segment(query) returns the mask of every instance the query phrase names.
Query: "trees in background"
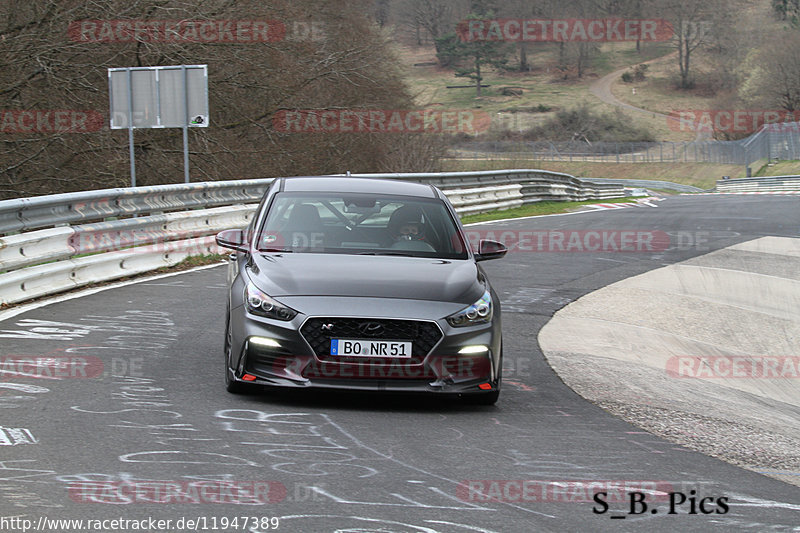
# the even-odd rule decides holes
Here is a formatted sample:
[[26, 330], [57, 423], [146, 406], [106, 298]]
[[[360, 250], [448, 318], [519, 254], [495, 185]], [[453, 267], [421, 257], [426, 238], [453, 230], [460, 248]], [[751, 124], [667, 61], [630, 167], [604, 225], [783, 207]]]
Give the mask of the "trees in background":
[[[772, 8], [742, 0], [510, 0], [499, 2], [456, 0], [322, 0], [311, 3], [279, 0], [266, 7], [261, 0], [207, 0], [191, 6], [182, 0], [103, 0], [91, 3], [68, 0], [7, 0], [0, 4], [0, 112], [43, 111], [91, 111], [103, 117], [98, 130], [85, 133], [0, 131], [0, 197], [127, 185], [129, 178], [127, 133], [108, 129], [107, 67], [184, 64], [209, 64], [211, 128], [190, 130], [190, 165], [194, 181], [353, 171], [435, 171], [447, 139], [430, 135], [385, 133], [297, 133], [276, 128], [272, 120], [285, 109], [413, 109], [414, 103], [405, 86], [391, 43], [399, 28], [433, 40], [444, 63], [451, 62], [459, 75], [474, 82], [478, 96], [487, 69], [506, 69], [517, 48], [520, 72], [530, 71], [529, 52], [540, 47], [555, 49], [563, 76], [584, 76], [595, 55], [597, 43], [544, 43], [462, 42], [455, 40], [455, 25], [469, 16], [484, 18], [666, 18], [675, 30], [678, 87], [690, 88], [702, 71], [704, 86], [720, 93], [719, 104], [727, 108], [744, 105], [791, 111], [800, 109], [800, 32], [796, 27], [798, 0], [772, 1]], [[70, 24], [83, 20], [117, 20], [196, 21], [274, 20], [284, 23], [285, 35], [265, 42], [202, 42], [137, 39], [85, 42], [69, 34]], [[138, 182], [143, 185], [183, 181], [181, 132], [176, 129], [135, 131]], [[765, 20], [753, 18], [753, 13], [786, 21], [786, 34], [764, 33]], [[697, 71], [697, 54], [702, 54], [702, 70]]]
[[457, 23], [469, 10], [469, 2], [465, 0], [396, 0], [395, 7], [400, 24], [410, 28], [414, 31], [416, 39], [418, 45], [422, 44], [423, 33], [434, 42], [438, 54], [439, 48], [438, 40], [447, 34], [453, 31]]
[[753, 59], [752, 64], [753, 69], [744, 83], [740, 92], [743, 98], [752, 105], [767, 109], [777, 109], [789, 112], [800, 112], [800, 33], [795, 30], [787, 30], [776, 35], [759, 50]]
[[692, 69], [694, 56], [700, 49], [707, 47], [712, 40], [713, 28], [717, 21], [715, 17], [723, 13], [728, 8], [722, 0], [666, 0], [653, 5], [658, 13], [668, 20], [673, 33], [672, 42], [677, 54], [679, 78], [678, 86], [682, 89], [689, 89], [693, 87], [695, 82]]
[[[414, 104], [406, 89], [394, 54], [371, 17], [370, 1], [271, 2], [268, 9], [261, 0], [210, 0], [190, 5], [180, 0], [105, 0], [101, 2], [79, 2], [59, 0], [7, 0], [0, 5], [0, 111], [43, 110], [90, 110], [103, 116], [100, 130], [85, 133], [0, 131], [0, 198], [87, 189], [124, 186], [129, 183], [128, 132], [108, 129], [108, 67], [192, 64], [208, 64], [211, 127], [189, 130], [190, 166], [193, 181], [341, 172], [435, 170], [437, 142], [422, 134], [366, 133], [301, 133], [282, 131], [272, 123], [278, 111], [289, 109], [412, 109]], [[117, 19], [151, 21], [233, 21], [280, 20], [286, 33], [266, 42], [203, 42], [113, 38], [108, 42], [84, 42], [68, 32], [71, 23], [83, 20], [113, 21]], [[137, 182], [142, 185], [183, 181], [182, 136], [179, 129], [135, 130]], [[397, 147], [401, 144], [408, 153], [398, 154]]]
[[[454, 32], [437, 39], [440, 61], [455, 66], [455, 76], [468, 78], [475, 84], [477, 97], [481, 97], [481, 84], [484, 78], [484, 71], [486, 67], [491, 67], [502, 71], [507, 65], [510, 48], [507, 44], [501, 41], [484, 40], [466, 41]], [[472, 20], [490, 20], [496, 18], [496, 12], [492, 3], [486, 0], [475, 0], [471, 6], [472, 10], [465, 18], [465, 22]]]
[[800, 0], [772, 0], [771, 3], [773, 10], [780, 20], [789, 22], [796, 27], [800, 22]]

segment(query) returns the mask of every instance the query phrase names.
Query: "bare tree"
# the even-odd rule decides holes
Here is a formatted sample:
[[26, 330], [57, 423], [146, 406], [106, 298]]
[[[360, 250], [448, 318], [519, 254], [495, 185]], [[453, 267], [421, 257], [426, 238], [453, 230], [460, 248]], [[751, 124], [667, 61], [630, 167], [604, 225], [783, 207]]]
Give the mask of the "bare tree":
[[441, 136], [410, 134], [388, 136], [381, 138], [384, 154], [380, 159], [380, 164], [376, 170], [380, 172], [441, 172], [441, 160], [445, 157], [448, 145], [445, 137]]
[[[554, 0], [544, 0], [536, 2], [531, 2], [528, 0], [508, 0], [500, 4], [498, 13], [500, 17], [505, 17], [525, 19], [553, 17], [560, 7], [557, 4]], [[519, 71], [524, 72], [532, 71], [532, 67], [529, 63], [528, 56], [529, 47], [533, 46], [531, 42], [520, 41], [517, 45], [519, 57]]]
[[750, 83], [754, 85], [753, 90], [758, 104], [791, 112], [800, 111], [800, 35], [795, 31], [789, 30], [773, 36], [758, 53], [757, 68], [753, 73]]
[[[582, 78], [586, 70], [590, 65], [592, 56], [596, 53], [599, 42], [584, 42], [580, 41], [571, 43], [560, 43], [559, 55], [562, 65], [567, 66], [575, 66], [577, 77]], [[596, 17], [603, 13], [603, 5], [592, 0], [572, 0], [568, 5], [567, 9], [562, 16], [570, 16], [583, 19]]]
[[712, 34], [712, 27], [715, 23], [715, 16], [728, 7], [719, 0], [667, 0], [657, 6], [668, 20], [673, 32], [672, 42], [678, 52], [679, 75], [680, 79], [679, 84], [680, 89], [690, 89], [694, 84], [691, 68], [693, 53], [710, 43]]
[[378, 23], [381, 28], [385, 27], [389, 22], [390, 16], [390, 0], [374, 0], [374, 10], [376, 22]]
[[770, 16], [765, 10], [761, 12], [751, 12], [745, 17], [739, 16], [749, 6], [742, 0], [728, 0], [728, 8], [715, 14], [709, 30], [708, 42], [702, 54], [708, 59], [707, 64], [711, 65], [710, 71], [705, 77], [714, 90], [725, 92], [734, 92], [741, 82], [741, 67], [751, 52], [760, 46], [761, 42], [768, 33], [763, 30], [770, 22]]
[[421, 38], [420, 31], [424, 31], [434, 43], [438, 53], [439, 49], [436, 40], [453, 31], [458, 21], [469, 12], [469, 4], [463, 0], [402, 0], [398, 7], [401, 18], [405, 24], [413, 28], [417, 35], [418, 44], [421, 44]]

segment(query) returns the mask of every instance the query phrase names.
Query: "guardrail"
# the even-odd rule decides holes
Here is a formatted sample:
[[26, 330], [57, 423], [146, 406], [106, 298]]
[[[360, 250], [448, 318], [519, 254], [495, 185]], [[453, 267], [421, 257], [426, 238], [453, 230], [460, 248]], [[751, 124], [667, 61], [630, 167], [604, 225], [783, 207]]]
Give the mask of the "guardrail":
[[627, 187], [637, 188], [669, 190], [674, 191], [687, 193], [700, 192], [704, 192], [704, 189], [684, 184], [680, 184], [668, 181], [656, 180], [624, 179], [592, 178], [580, 178], [586, 181], [604, 184], [610, 183], [621, 184]]
[[[505, 202], [500, 208], [505, 208], [542, 201], [578, 201], [619, 197], [625, 195], [623, 186], [619, 183], [594, 183], [567, 174], [535, 169], [514, 169], [488, 171], [394, 174], [354, 174], [352, 176], [401, 179], [434, 185], [443, 190], [459, 213], [464, 214], [497, 209], [495, 199], [500, 187], [507, 186]], [[489, 201], [483, 205], [464, 198], [465, 194], [480, 195], [479, 189]], [[518, 187], [518, 192], [511, 193], [511, 186]]]
[[791, 191], [800, 191], [800, 176], [771, 176], [769, 177], [763, 177], [741, 178], [725, 180], [718, 180], [716, 183], [716, 192], [768, 192]]
[[106, 189], [0, 201], [0, 235], [16, 231], [25, 231], [50, 226], [137, 215], [241, 203], [258, 202], [272, 179], [263, 179], [164, 185], [145, 187]]
[[[212, 236], [223, 229], [247, 226], [258, 203], [271, 182], [272, 178], [99, 190], [0, 201], [0, 280], [0, 304], [7, 305], [61, 292], [96, 282], [113, 280], [177, 264], [188, 256], [221, 253]], [[442, 189], [460, 214], [502, 209], [545, 200], [563, 201], [610, 198], [624, 195], [622, 185], [590, 183], [566, 174], [537, 170], [507, 170], [503, 171], [406, 174], [361, 174], [352, 176], [388, 178], [434, 184]]]

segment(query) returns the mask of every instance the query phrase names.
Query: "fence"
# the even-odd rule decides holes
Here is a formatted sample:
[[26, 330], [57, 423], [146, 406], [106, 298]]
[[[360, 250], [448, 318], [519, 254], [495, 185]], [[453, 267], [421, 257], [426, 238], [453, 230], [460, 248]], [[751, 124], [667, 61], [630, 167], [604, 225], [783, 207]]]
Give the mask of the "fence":
[[[247, 226], [257, 205], [272, 179], [263, 179], [100, 190], [0, 201], [0, 280], [0, 304], [7, 305], [57, 293], [96, 282], [116, 279], [176, 264], [189, 256], [220, 253], [213, 236], [223, 229]], [[399, 179], [433, 184], [441, 187], [461, 214], [507, 208], [544, 200], [579, 200], [616, 197], [624, 194], [622, 185], [617, 183], [588, 183], [569, 175], [537, 170], [501, 171], [430, 174], [380, 174], [359, 176]]]
[[800, 123], [766, 124], [757, 132], [745, 139], [734, 141], [650, 142], [599, 142], [577, 141], [562, 142], [536, 141], [517, 142], [503, 141], [490, 142], [478, 141], [453, 145], [449, 157], [457, 159], [564, 161], [631, 163], [710, 163], [744, 165], [750, 173], [751, 167], [756, 161], [793, 160], [800, 159]]

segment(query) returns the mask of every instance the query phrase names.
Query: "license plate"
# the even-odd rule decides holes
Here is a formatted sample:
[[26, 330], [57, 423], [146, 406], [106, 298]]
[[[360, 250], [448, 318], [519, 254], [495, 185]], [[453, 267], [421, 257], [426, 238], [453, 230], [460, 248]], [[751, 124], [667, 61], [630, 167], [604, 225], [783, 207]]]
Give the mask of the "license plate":
[[331, 339], [331, 355], [346, 356], [408, 358], [411, 357], [412, 349], [412, 342], [373, 340], [345, 339]]

